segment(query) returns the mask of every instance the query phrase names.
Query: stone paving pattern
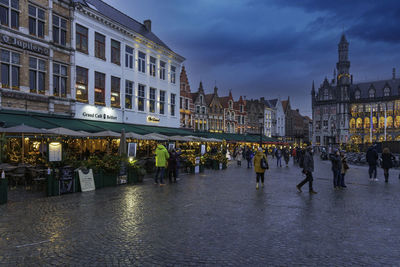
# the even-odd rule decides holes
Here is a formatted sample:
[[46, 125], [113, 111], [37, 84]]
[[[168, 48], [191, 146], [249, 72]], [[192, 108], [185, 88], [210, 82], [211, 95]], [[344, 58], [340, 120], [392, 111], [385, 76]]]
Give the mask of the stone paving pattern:
[[183, 176], [178, 184], [161, 187], [153, 185], [149, 179], [143, 185], [106, 188], [93, 192], [81, 193], [10, 203], [0, 206], [0, 266], [235, 266], [399, 266], [400, 262], [400, 183], [397, 171], [393, 171], [389, 184], [383, 183], [383, 171], [379, 169], [380, 182], [369, 182], [366, 168], [352, 166], [346, 178], [348, 186], [346, 190], [334, 191], [329, 162], [321, 162], [316, 159], [315, 188], [317, 195], [309, 195], [307, 184], [301, 194], [296, 192], [295, 186], [302, 178], [299, 168], [295, 166], [276, 168], [270, 157], [271, 170], [267, 171], [265, 189], [256, 190], [254, 171], [233, 164], [225, 171], [208, 171], [204, 174]]

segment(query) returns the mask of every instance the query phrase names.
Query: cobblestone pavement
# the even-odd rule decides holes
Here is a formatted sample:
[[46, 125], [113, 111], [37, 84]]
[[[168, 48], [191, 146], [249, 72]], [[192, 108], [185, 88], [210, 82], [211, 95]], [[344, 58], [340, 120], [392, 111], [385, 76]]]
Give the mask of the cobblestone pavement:
[[290, 167], [276, 168], [274, 162], [270, 161], [271, 170], [267, 171], [265, 188], [256, 191], [254, 171], [232, 165], [224, 171], [208, 171], [204, 174], [183, 176], [178, 184], [161, 187], [155, 186], [150, 179], [142, 185], [107, 188], [92, 192], [29, 200], [0, 206], [0, 266], [45, 266], [49, 265], [78, 266], [274, 266], [302, 265], [313, 266], [365, 266], [400, 265], [400, 215], [399, 211], [400, 195], [400, 184], [396, 170], [388, 185], [383, 182], [383, 171], [379, 170], [380, 182], [368, 182], [366, 167], [352, 167], [347, 176], [348, 189], [336, 191], [333, 188], [329, 162], [316, 162], [315, 185], [318, 195], [309, 195], [305, 186], [303, 193], [296, 193], [295, 185], [302, 179], [299, 169], [290, 163]]

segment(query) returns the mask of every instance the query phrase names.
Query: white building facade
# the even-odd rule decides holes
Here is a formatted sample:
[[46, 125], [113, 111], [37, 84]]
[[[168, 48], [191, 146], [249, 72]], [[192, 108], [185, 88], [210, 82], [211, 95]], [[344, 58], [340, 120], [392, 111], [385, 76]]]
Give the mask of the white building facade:
[[273, 113], [274, 113], [273, 109], [272, 109], [267, 106], [265, 106], [264, 109], [264, 119], [265, 117], [264, 126], [264, 132], [267, 137], [271, 137], [272, 136], [273, 128]]
[[87, 0], [88, 5], [81, 3], [76, 3], [72, 28], [72, 41], [75, 51], [75, 55], [72, 60], [72, 74], [74, 87], [72, 94], [76, 100], [75, 118], [82, 119], [133, 124], [174, 127], [180, 127], [179, 100], [180, 96], [179, 75], [184, 58], [171, 50], [151, 32], [151, 21], [145, 21], [143, 25], [99, 0]]
[[[266, 109], [270, 110], [265, 114], [271, 114], [271, 118], [266, 117], [266, 121], [271, 123], [269, 127], [270, 135], [267, 135], [271, 137], [283, 138], [285, 135], [285, 114], [283, 108], [282, 103], [279, 99], [265, 100], [262, 97], [261, 100], [265, 103]], [[267, 131], [268, 133], [268, 128]]]

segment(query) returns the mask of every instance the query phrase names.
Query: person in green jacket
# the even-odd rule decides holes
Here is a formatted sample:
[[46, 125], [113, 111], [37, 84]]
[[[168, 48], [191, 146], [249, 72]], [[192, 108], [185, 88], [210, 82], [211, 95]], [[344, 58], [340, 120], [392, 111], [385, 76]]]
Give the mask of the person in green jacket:
[[160, 177], [160, 186], [164, 186], [165, 185], [163, 180], [164, 178], [165, 173], [165, 169], [167, 165], [167, 161], [169, 157], [169, 154], [167, 150], [164, 145], [160, 144], [157, 147], [155, 152], [156, 156], [155, 158], [156, 162], [156, 167], [155, 184], [158, 184], [158, 177]]

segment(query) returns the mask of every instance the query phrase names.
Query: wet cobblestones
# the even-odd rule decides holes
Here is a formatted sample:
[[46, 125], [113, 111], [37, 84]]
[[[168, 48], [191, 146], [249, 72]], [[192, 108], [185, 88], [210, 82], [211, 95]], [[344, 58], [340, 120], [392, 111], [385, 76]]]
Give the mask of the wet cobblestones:
[[367, 180], [365, 167], [352, 167], [347, 176], [348, 189], [334, 192], [329, 162], [316, 162], [315, 187], [318, 195], [309, 195], [306, 188], [302, 194], [296, 192], [295, 185], [302, 179], [298, 167], [276, 169], [270, 161], [271, 170], [267, 172], [265, 189], [255, 190], [254, 171], [232, 165], [225, 171], [209, 171], [204, 174], [182, 177], [178, 184], [161, 187], [154, 186], [150, 179], [142, 185], [107, 188], [94, 192], [82, 193], [10, 203], [0, 206], [0, 266], [171, 266], [355, 266], [398, 266], [400, 261], [398, 249], [400, 245], [399, 180], [394, 170], [389, 185], [382, 181], [371, 183]]

